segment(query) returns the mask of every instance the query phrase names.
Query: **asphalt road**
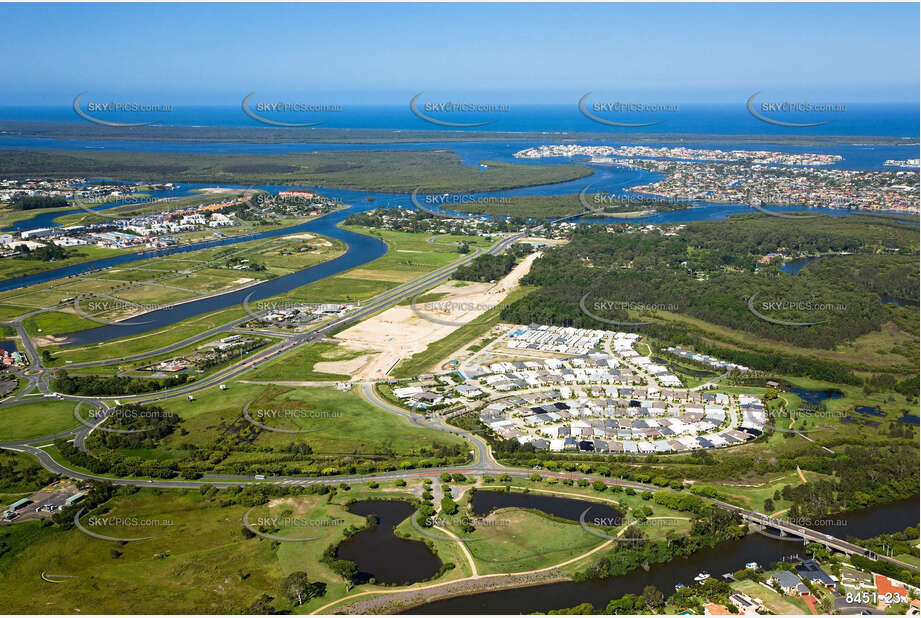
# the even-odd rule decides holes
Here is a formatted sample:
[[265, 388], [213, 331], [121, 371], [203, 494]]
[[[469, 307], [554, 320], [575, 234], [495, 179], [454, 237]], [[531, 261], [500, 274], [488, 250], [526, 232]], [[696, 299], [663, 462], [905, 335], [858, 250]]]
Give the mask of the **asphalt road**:
[[[107, 400], [156, 402], [182, 395], [191, 394], [242, 374], [302, 344], [320, 339], [337, 330], [379, 312], [400, 301], [420, 293], [450, 278], [455, 269], [470, 262], [484, 251], [477, 249], [464, 257], [417, 279], [375, 297], [355, 312], [321, 325], [306, 333], [294, 336], [267, 349], [260, 354], [196, 382], [150, 395], [102, 397], [60, 396], [76, 403], [84, 402], [105, 406]], [[411, 476], [433, 476], [443, 472], [471, 474], [507, 474], [520, 477], [534, 474], [534, 470], [506, 467], [495, 460], [485, 439], [481, 436], [443, 423], [441, 419], [426, 421], [379, 398], [370, 384], [363, 384], [362, 396], [378, 407], [407, 418], [414, 425], [432, 428], [463, 436], [474, 446], [473, 461], [469, 465], [409, 471], [397, 471], [366, 475], [326, 477], [270, 477], [261, 482], [288, 485], [356, 483], [404, 478]], [[107, 481], [117, 485], [196, 489], [204, 485], [228, 487], [257, 481], [253, 476], [215, 475], [196, 480], [157, 480], [114, 478], [79, 472], [60, 464], [35, 445], [45, 444], [59, 437], [74, 435], [75, 446], [85, 450], [84, 440], [95, 429], [84, 425], [70, 432], [26, 441], [0, 443], [0, 448], [31, 454], [49, 471], [80, 480]], [[865, 549], [842, 540], [801, 527], [780, 522], [758, 512], [711, 500], [720, 507], [733, 511], [752, 521], [778, 526], [834, 548], [854, 553], [865, 553]], [[20, 320], [12, 323], [17, 329], [38, 373], [29, 377], [31, 385], [18, 396], [0, 404], [2, 406], [17, 402], [26, 391], [36, 389], [47, 393], [46, 372]], [[643, 491], [660, 491], [660, 487], [581, 474], [555, 474], [628, 487]], [[499, 254], [527, 233], [518, 233], [505, 238], [488, 249], [485, 253]], [[206, 336], [226, 330], [252, 318], [248, 317], [211, 330]], [[79, 365], [84, 367], [119, 362], [109, 360]], [[887, 560], [916, 571], [917, 567], [889, 559]], [[157, 350], [156, 354], [175, 349], [174, 344]]]

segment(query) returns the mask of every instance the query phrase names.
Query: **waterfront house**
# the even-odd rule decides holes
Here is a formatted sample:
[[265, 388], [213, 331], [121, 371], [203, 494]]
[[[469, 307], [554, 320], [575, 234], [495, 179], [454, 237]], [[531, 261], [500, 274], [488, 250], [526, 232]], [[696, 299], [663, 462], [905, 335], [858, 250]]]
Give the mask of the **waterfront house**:
[[762, 599], [752, 597], [742, 592], [734, 592], [729, 598], [730, 602], [739, 609], [741, 615], [758, 615], [765, 609]]
[[849, 567], [842, 567], [840, 574], [840, 580], [843, 585], [859, 588], [871, 589], [875, 588], [872, 576], [868, 573]]
[[830, 590], [837, 590], [837, 581], [824, 571], [815, 560], [804, 560], [797, 569], [797, 573], [802, 579], [811, 583], [817, 586], [822, 586]]
[[704, 610], [704, 615], [734, 615], [728, 609], [725, 605], [714, 603], [708, 603], [703, 606]]
[[884, 606], [901, 602], [908, 600], [908, 591], [905, 587], [897, 585], [887, 577], [882, 575], [876, 574], [875, 580], [877, 591], [877, 600]]
[[776, 583], [784, 593], [793, 596], [800, 596], [809, 592], [808, 588], [796, 574], [788, 571], [778, 571], [771, 574], [768, 579], [768, 583]]

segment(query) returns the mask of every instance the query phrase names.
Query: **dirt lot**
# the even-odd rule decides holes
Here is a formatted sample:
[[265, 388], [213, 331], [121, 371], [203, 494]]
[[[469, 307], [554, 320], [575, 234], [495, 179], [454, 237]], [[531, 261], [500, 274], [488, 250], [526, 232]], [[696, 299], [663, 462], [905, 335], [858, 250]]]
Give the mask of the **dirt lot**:
[[322, 362], [315, 365], [317, 371], [352, 374], [354, 380], [378, 379], [386, 375], [399, 360], [425, 350], [428, 345], [447, 336], [462, 325], [475, 321], [478, 316], [503, 301], [509, 292], [517, 288], [520, 280], [530, 269], [532, 263], [541, 254], [537, 252], [529, 255], [501, 280], [494, 284], [473, 283], [457, 288], [452, 279], [425, 294], [438, 293], [447, 295], [432, 303], [421, 302], [416, 305], [420, 313], [452, 324], [442, 324], [417, 315], [410, 306], [395, 306], [340, 333], [337, 337], [349, 349], [379, 351], [347, 361]]
[[[38, 519], [50, 519], [54, 513], [61, 508], [67, 498], [79, 492], [75, 483], [69, 479], [53, 483], [28, 497], [31, 503], [17, 511], [18, 516], [9, 522], [4, 519], [0, 519], [1, 523], [17, 523], [22, 521]], [[54, 511], [40, 508], [46, 505], [54, 505]], [[5, 511], [7, 504], [1, 510]]]

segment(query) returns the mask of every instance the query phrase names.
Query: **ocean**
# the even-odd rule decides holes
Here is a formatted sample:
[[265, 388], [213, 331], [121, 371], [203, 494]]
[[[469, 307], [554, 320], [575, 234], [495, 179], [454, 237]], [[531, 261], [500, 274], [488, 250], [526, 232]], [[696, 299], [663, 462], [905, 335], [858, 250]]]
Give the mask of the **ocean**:
[[[428, 122], [414, 114], [407, 99], [406, 105], [341, 105], [339, 111], [281, 112], [262, 111], [256, 114], [274, 121], [291, 123], [322, 122], [320, 128], [339, 129], [427, 130], [510, 132], [583, 132], [610, 133], [614, 140], [618, 135], [657, 134], [846, 136], [919, 137], [919, 107], [917, 103], [844, 103], [842, 112], [764, 112], [764, 116], [786, 122], [829, 122], [820, 126], [806, 127], [779, 126], [758, 119], [749, 112], [745, 100], [735, 104], [677, 104], [677, 110], [666, 112], [593, 112], [589, 105], [588, 111], [603, 119], [632, 123], [659, 122], [653, 126], [637, 127], [611, 126], [594, 121], [581, 112], [576, 101], [569, 105], [510, 105], [499, 111], [467, 112], [428, 111], [420, 100], [415, 109], [436, 120], [457, 123], [490, 123], [483, 126], [466, 128], [446, 126]], [[186, 106], [165, 101], [159, 103], [172, 106], [170, 111], [144, 112], [120, 112], [92, 111], [90, 115], [111, 122], [137, 122], [155, 120], [162, 126], [267, 126], [244, 114], [240, 101], [212, 107]], [[61, 104], [53, 106], [30, 106], [0, 107], [0, 121], [89, 122], [76, 114], [69, 98], [63, 96]], [[81, 109], [87, 112], [90, 99], [83, 99]], [[256, 113], [256, 102], [251, 102], [248, 109]]]

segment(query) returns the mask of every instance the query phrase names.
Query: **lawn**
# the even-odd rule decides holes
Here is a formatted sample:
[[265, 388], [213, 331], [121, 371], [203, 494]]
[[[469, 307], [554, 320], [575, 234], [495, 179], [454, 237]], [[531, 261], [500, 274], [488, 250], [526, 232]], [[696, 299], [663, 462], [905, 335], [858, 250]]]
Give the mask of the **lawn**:
[[54, 346], [42, 346], [48, 348], [55, 358], [52, 366], [64, 366], [67, 359], [76, 363], [100, 360], [115, 359], [149, 352], [200, 334], [205, 331], [225, 324], [235, 319], [246, 315], [241, 306], [235, 306], [219, 311], [201, 315], [173, 324], [165, 328], [121, 339], [115, 339], [85, 346], [66, 348], [58, 348]]
[[262, 365], [245, 375], [245, 379], [257, 381], [348, 381], [351, 375], [327, 373], [314, 370], [314, 366], [316, 362], [349, 360], [364, 355], [362, 351], [352, 350], [336, 344], [324, 342], [316, 342], [299, 346], [282, 356]]
[[[106, 517], [135, 517], [149, 526], [90, 526], [85, 516], [82, 524], [97, 533], [126, 538], [152, 536], [150, 540], [118, 544], [88, 536], [75, 529], [40, 528], [37, 523], [24, 523], [3, 529], [4, 542], [16, 541], [13, 550], [0, 557], [0, 591], [6, 612], [35, 613], [38, 598], [43, 613], [159, 613], [165, 606], [178, 613], [238, 613], [266, 593], [276, 598], [276, 608], [291, 609], [289, 602], [277, 594], [280, 581], [289, 572], [306, 569], [314, 580], [326, 579], [316, 560], [326, 546], [339, 540], [344, 529], [340, 525], [311, 528], [321, 540], [305, 543], [283, 543], [276, 547], [271, 540], [256, 536], [247, 539], [242, 533], [242, 517], [249, 507], [238, 505], [222, 507], [218, 497], [204, 497], [198, 492], [142, 490], [132, 495], [119, 496], [108, 503]], [[296, 507], [312, 517], [334, 516], [352, 522], [357, 519], [335, 505], [325, 505], [325, 497], [302, 497]], [[70, 576], [64, 583], [52, 585], [40, 579], [41, 572]], [[313, 546], [297, 548], [305, 561], [285, 559], [292, 551], [288, 545]]]
[[0, 505], [5, 506], [32, 492], [40, 489], [50, 483], [56, 477], [40, 466], [36, 458], [29, 454], [20, 452], [5, 450], [0, 450]]
[[800, 600], [798, 605], [795, 599], [778, 593], [755, 582], [748, 580], [734, 581], [730, 585], [732, 589], [739, 591], [752, 597], [761, 599], [764, 603], [766, 608], [774, 614], [781, 615], [794, 615], [807, 613], [805, 605]]
[[[782, 498], [774, 500], [774, 494], [786, 485], [795, 486], [801, 485], [802, 481], [797, 473], [793, 471], [782, 475], [775, 475], [770, 479], [757, 487], [746, 487], [734, 484], [724, 483], [711, 483], [701, 482], [695, 484], [705, 487], [711, 487], [724, 494], [735, 502], [746, 507], [764, 513], [764, 500], [771, 497], [775, 507], [774, 512], [779, 511], [790, 507], [792, 503]], [[830, 478], [825, 475], [810, 471], [803, 471], [807, 479], [814, 482], [822, 478]]]
[[[440, 431], [412, 426], [406, 419], [378, 408], [367, 402], [355, 391], [345, 393], [330, 387], [283, 387], [231, 382], [226, 391], [213, 387], [197, 393], [192, 402], [183, 396], [157, 403], [161, 407], [182, 417], [181, 430], [163, 439], [154, 448], [124, 449], [122, 454], [163, 461], [188, 461], [191, 456], [186, 444], [212, 448], [216, 440], [228, 437], [235, 422], [244, 429], [242, 434], [251, 448], [233, 448], [220, 463], [224, 472], [230, 471], [235, 464], [255, 465], [272, 460], [292, 442], [309, 445], [315, 461], [322, 461], [329, 458], [333, 465], [342, 457], [365, 457], [373, 459], [424, 457], [438, 446], [453, 447], [466, 452], [466, 442], [460, 437]], [[242, 418], [243, 407], [249, 403], [249, 416], [260, 424], [279, 429], [306, 430], [306, 433], [293, 434], [265, 430], [260, 432]]]
[[578, 523], [565, 523], [529, 510], [511, 508], [494, 511], [479, 524], [474, 532], [465, 533], [456, 525], [445, 526], [460, 537], [478, 539], [465, 544], [473, 556], [480, 574], [505, 573], [534, 570], [554, 565], [586, 552], [606, 541], [586, 531]]
[[74, 402], [41, 397], [26, 399], [24, 403], [0, 408], [0, 441], [12, 441], [34, 439], [68, 430], [81, 425], [74, 417]]
[[[172, 259], [152, 258], [84, 275], [6, 292], [0, 296], [6, 304], [35, 308], [53, 307], [65, 299], [81, 296], [81, 310], [100, 318], [115, 321], [131, 316], [134, 310], [122, 305], [129, 303], [155, 308], [186, 301], [202, 296], [219, 293], [296, 271], [334, 258], [344, 253], [344, 243], [320, 236], [310, 240], [279, 238], [253, 240], [229, 247], [217, 247], [201, 249], [176, 256]], [[63, 311], [51, 312], [31, 318], [25, 322], [32, 334], [57, 335], [94, 327], [100, 323], [81, 319], [71, 307]], [[229, 267], [227, 261], [232, 258], [249, 259], [261, 265], [264, 254], [277, 262], [270, 269], [259, 271], [236, 270]], [[110, 294], [115, 299], [95, 298], [87, 295]], [[106, 304], [114, 308], [106, 312]]]

